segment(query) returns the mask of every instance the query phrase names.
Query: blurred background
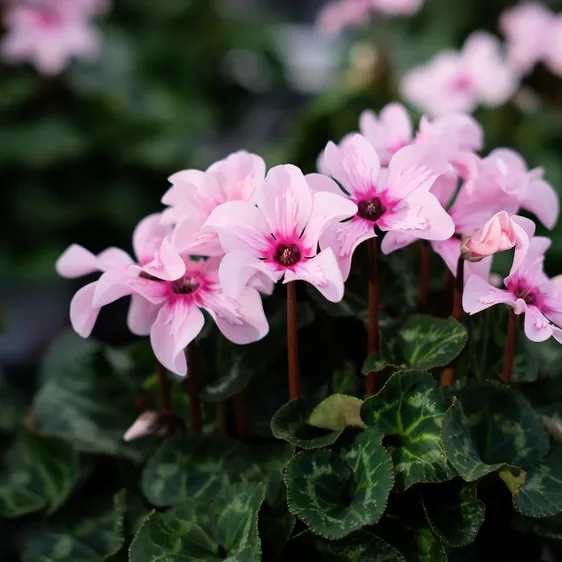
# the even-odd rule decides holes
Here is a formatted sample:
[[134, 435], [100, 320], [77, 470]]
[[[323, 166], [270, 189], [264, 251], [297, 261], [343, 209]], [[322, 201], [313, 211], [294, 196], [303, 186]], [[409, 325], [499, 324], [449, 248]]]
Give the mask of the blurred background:
[[[132, 229], [143, 216], [160, 209], [159, 200], [168, 186], [167, 177], [182, 168], [202, 168], [238, 149], [259, 152], [270, 166], [291, 161], [309, 172], [325, 143], [356, 129], [359, 113], [368, 107], [377, 110], [397, 96], [397, 81], [406, 69], [426, 61], [442, 48], [461, 46], [468, 33], [481, 28], [497, 33], [498, 14], [515, 3], [505, 0], [427, 0], [417, 17], [375, 21], [368, 26], [337, 37], [325, 37], [314, 24], [323, 0], [113, 0], [107, 11], [96, 19], [101, 39], [101, 55], [94, 61], [73, 61], [60, 75], [43, 77], [30, 64], [0, 64], [0, 222], [3, 242], [0, 246], [0, 302], [3, 330], [0, 336], [0, 364], [24, 387], [46, 345], [68, 324], [68, 305], [73, 292], [87, 280], [72, 282], [56, 278], [54, 261], [69, 244], [78, 243], [96, 253], [111, 245], [130, 250]], [[486, 152], [503, 144], [518, 149], [533, 166], [544, 166], [547, 179], [562, 192], [562, 81], [538, 66], [514, 100], [498, 110], [479, 110], [477, 116], [486, 128]], [[104, 309], [94, 335], [113, 344], [128, 341], [125, 319], [126, 302]], [[548, 270], [559, 273], [562, 268], [562, 228], [556, 230]], [[549, 7], [560, 12], [562, 2], [552, 1]]]

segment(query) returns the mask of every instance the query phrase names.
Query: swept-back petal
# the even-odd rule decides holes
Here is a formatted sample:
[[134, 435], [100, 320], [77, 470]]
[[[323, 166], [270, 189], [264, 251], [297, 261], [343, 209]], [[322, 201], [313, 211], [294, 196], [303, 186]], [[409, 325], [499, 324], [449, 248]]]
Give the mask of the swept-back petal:
[[169, 234], [169, 226], [161, 222], [161, 213], [154, 213], [141, 220], [135, 229], [133, 235], [133, 248], [138, 260], [142, 264], [151, 261], [159, 249], [163, 239]]
[[156, 319], [160, 306], [154, 304], [137, 294], [132, 294], [127, 319], [127, 325], [132, 333], [139, 336], [146, 336], [150, 334], [152, 325]]
[[[466, 313], [470, 314], [474, 314], [498, 304], [504, 303], [517, 310], [518, 299], [514, 294], [509, 291], [498, 289], [494, 287], [484, 279], [473, 274], [468, 280], [464, 288], [463, 297], [463, 308]], [[521, 302], [524, 306], [524, 301]]]
[[92, 331], [100, 311], [100, 307], [93, 306], [93, 299], [97, 283], [96, 281], [81, 288], [74, 296], [70, 305], [70, 317], [71, 323], [74, 329], [81, 337], [86, 338], [90, 335]]
[[523, 208], [531, 212], [549, 229], [553, 229], [558, 221], [560, 210], [560, 203], [558, 195], [552, 186], [541, 178], [537, 178], [530, 181], [528, 192], [521, 204]]

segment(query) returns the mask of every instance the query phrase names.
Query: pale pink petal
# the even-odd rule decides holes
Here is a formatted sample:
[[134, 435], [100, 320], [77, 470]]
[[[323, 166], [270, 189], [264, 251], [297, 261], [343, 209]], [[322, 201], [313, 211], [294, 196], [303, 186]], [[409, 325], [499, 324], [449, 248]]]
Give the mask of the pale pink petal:
[[477, 275], [473, 275], [468, 280], [464, 288], [463, 297], [463, 308], [466, 313], [470, 314], [474, 314], [498, 304], [506, 304], [515, 309], [518, 301], [517, 297], [512, 293], [508, 291], [495, 288], [489, 282]]
[[392, 158], [388, 170], [388, 178], [385, 193], [394, 200], [401, 200], [416, 191], [428, 192], [438, 177], [451, 171], [450, 165], [437, 149], [418, 145], [403, 147]]
[[123, 436], [123, 440], [127, 442], [146, 436], [153, 434], [156, 427], [156, 423], [158, 419], [158, 412], [151, 410], [147, 410], [141, 414]]
[[269, 295], [273, 294], [275, 283], [267, 275], [260, 273], [255, 273], [248, 281], [247, 286], [258, 290], [261, 294], [265, 295]]
[[313, 202], [312, 192], [300, 169], [292, 165], [281, 165], [271, 169], [267, 175], [265, 183], [258, 196], [257, 203], [269, 226], [269, 232], [275, 235], [276, 239], [291, 238], [301, 235], [311, 215]]
[[320, 246], [322, 250], [331, 248], [336, 256], [344, 281], [348, 278], [350, 271], [353, 254], [356, 248], [363, 242], [371, 238], [375, 238], [376, 235], [373, 223], [356, 216], [350, 221], [344, 223], [333, 225], [327, 229], [320, 239]]
[[236, 344], [243, 345], [255, 342], [266, 336], [269, 330], [269, 325], [264, 312], [261, 298], [257, 290], [249, 287], [244, 287], [236, 299], [207, 300], [204, 295], [202, 304], [214, 320], [223, 335]]
[[179, 297], [174, 300], [170, 300], [160, 310], [152, 327], [150, 337], [152, 347], [156, 357], [164, 367], [177, 374], [185, 376], [187, 372], [187, 365], [184, 351], [188, 344], [193, 341], [203, 328], [204, 322], [204, 316], [197, 306], [188, 299]]
[[296, 265], [292, 270], [286, 269], [284, 283], [299, 280], [303, 280], [315, 286], [322, 295], [328, 300], [332, 302], [338, 302], [342, 300], [344, 293], [344, 284], [341, 271], [332, 249], [328, 248], [309, 260], [303, 260]]
[[[169, 298], [171, 290], [170, 283], [157, 281], [143, 278], [135, 274], [125, 281], [128, 288], [130, 288], [131, 292], [135, 293], [154, 305], [161, 305]], [[123, 282], [118, 279], [114, 279], [116, 283]], [[110, 283], [112, 279], [108, 279], [108, 283]], [[140, 268], [137, 273], [140, 273]]]
[[259, 259], [249, 252], [242, 250], [227, 253], [220, 264], [219, 275], [221, 286], [226, 295], [232, 298], [236, 298], [249, 283], [252, 278], [258, 273], [263, 275], [268, 279], [275, 283], [282, 277], [284, 271], [275, 269], [268, 263]]
[[553, 229], [556, 225], [559, 216], [560, 208], [559, 196], [551, 185], [542, 179], [538, 178], [531, 181], [529, 187], [527, 195], [521, 203], [523, 208], [531, 212], [549, 229]]
[[97, 256], [98, 262], [98, 266], [101, 271], [106, 271], [113, 268], [125, 268], [134, 264], [133, 259], [124, 251], [118, 248], [110, 247], [103, 251]]
[[372, 3], [376, 10], [384, 14], [387, 14], [391, 16], [403, 16], [412, 15], [418, 12], [422, 5], [424, 0], [371, 0]]
[[63, 277], [70, 278], [76, 278], [99, 270], [98, 258], [93, 254], [81, 246], [74, 243], [66, 249], [58, 259], [55, 266], [58, 274]]
[[161, 244], [159, 249], [152, 260], [144, 264], [142, 268], [148, 274], [166, 281], [172, 281], [181, 278], [185, 272], [185, 264], [182, 258], [177, 251], [171, 244], [168, 239], [164, 239]]
[[200, 214], [185, 216], [181, 217], [173, 231], [171, 240], [173, 246], [177, 249], [180, 254], [186, 254], [202, 256], [221, 256], [225, 253], [218, 236], [215, 232], [208, 232], [201, 230], [207, 217], [201, 218]]
[[446, 173], [438, 177], [431, 188], [431, 192], [437, 199], [441, 205], [445, 208], [450, 204], [457, 191], [458, 185], [458, 176], [453, 172], [449, 173]]
[[214, 232], [218, 234], [221, 244], [226, 253], [239, 250], [249, 251], [257, 257], [262, 257], [268, 250], [272, 231], [267, 222], [263, 212], [250, 202], [242, 201], [231, 201], [223, 204], [213, 210], [203, 227], [203, 231]]
[[70, 305], [70, 317], [71, 323], [74, 329], [81, 337], [86, 338], [90, 335], [92, 331], [100, 311], [100, 307], [93, 307], [93, 300], [96, 288], [97, 282], [93, 282], [81, 288], [74, 296]]
[[133, 294], [134, 290], [128, 283], [136, 274], [136, 268], [131, 268], [128, 270], [109, 270], [103, 274], [97, 282], [93, 302], [96, 307], [102, 307], [123, 297]]
[[562, 14], [558, 14], [549, 21], [549, 32], [547, 40], [543, 40], [543, 44], [546, 49], [544, 60], [544, 62], [551, 72], [558, 76], [562, 76]]
[[390, 231], [385, 234], [383, 239], [381, 243], [381, 251], [385, 254], [389, 254], [399, 249], [401, 249], [415, 242], [418, 238], [409, 234], [402, 232]]
[[218, 205], [224, 201], [224, 197], [220, 187], [214, 175], [197, 170], [185, 170], [169, 176], [169, 181], [174, 185], [165, 193], [162, 199], [162, 203], [169, 206], [176, 207], [185, 214], [189, 214], [194, 212], [194, 210], [204, 214], [208, 214]]
[[338, 147], [332, 142], [328, 143], [324, 155], [325, 164], [333, 177], [345, 188], [347, 192], [359, 198], [366, 197], [372, 197], [376, 195], [380, 166], [380, 160], [375, 150], [366, 138], [358, 134], [353, 134], [343, 140]]
[[552, 326], [552, 334], [553, 336], [556, 340], [557, 341], [562, 344], [562, 329], [558, 328], [560, 327]]
[[525, 314], [524, 327], [526, 336], [532, 341], [537, 342], [541, 342], [550, 338], [553, 334], [551, 324], [537, 307], [533, 305], [528, 305]]
[[431, 121], [424, 116], [420, 121], [420, 127], [415, 140], [416, 144], [427, 144], [436, 145], [448, 153], [460, 151], [465, 152], [473, 152], [481, 150], [484, 143], [483, 138], [484, 134], [482, 126], [471, 116], [463, 113], [452, 113], [437, 117]]
[[323, 173], [313, 173], [305, 176], [305, 178], [310, 188], [315, 192], [329, 192], [341, 196], [346, 195], [336, 182], [329, 177]]
[[357, 205], [348, 198], [325, 191], [313, 193], [313, 206], [311, 216], [303, 234], [302, 239], [305, 248], [309, 248], [316, 252], [319, 239], [329, 226], [336, 224], [343, 220], [355, 216], [358, 211]]
[[152, 325], [156, 319], [160, 307], [159, 305], [155, 305], [138, 294], [132, 294], [127, 319], [127, 324], [131, 332], [136, 335], [143, 336], [149, 335], [151, 330]]
[[167, 235], [169, 231], [169, 227], [161, 222], [161, 213], [154, 213], [141, 220], [135, 229], [133, 235], [133, 247], [138, 260], [141, 264], [153, 259], [154, 254], [157, 252], [163, 240]]
[[[534, 280], [533, 284], [536, 285], [543, 281], [547, 278], [542, 271], [542, 264], [544, 260], [544, 255], [552, 243], [550, 239], [546, 237], [541, 237], [535, 236], [530, 241], [522, 260], [518, 260], [517, 264], [512, 265], [509, 276], [506, 280], [506, 282], [512, 281], [515, 277], [524, 276], [533, 276]], [[537, 260], [541, 260], [539, 264]]]

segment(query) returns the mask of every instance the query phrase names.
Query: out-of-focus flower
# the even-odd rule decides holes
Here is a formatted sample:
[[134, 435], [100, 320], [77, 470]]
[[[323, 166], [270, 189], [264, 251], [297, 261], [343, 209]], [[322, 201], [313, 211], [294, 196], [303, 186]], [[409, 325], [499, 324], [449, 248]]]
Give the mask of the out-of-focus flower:
[[552, 336], [558, 341], [562, 343], [562, 330], [558, 327], [562, 325], [562, 293], [559, 286], [553, 284], [543, 271], [544, 254], [550, 245], [550, 239], [537, 237], [532, 239], [526, 256], [516, 267], [512, 267], [510, 274], [504, 281], [506, 289], [498, 289], [479, 276], [471, 276], [464, 289], [463, 298], [463, 309], [470, 314], [474, 314], [497, 304], [506, 304], [512, 308], [517, 315], [525, 314], [524, 328], [527, 336], [531, 341], [539, 342], [547, 340]]
[[224, 254], [216, 233], [200, 231], [204, 223], [214, 209], [225, 202], [242, 200], [253, 201], [264, 182], [266, 169], [264, 161], [256, 155], [240, 151], [214, 164], [205, 172], [197, 170], [187, 170], [176, 173], [169, 178], [172, 186], [163, 197], [162, 202], [170, 207], [164, 214], [164, 222], [176, 224], [173, 234], [173, 245], [184, 253], [206, 256], [219, 256]]
[[530, 72], [537, 63], [542, 62], [555, 74], [562, 75], [562, 16], [553, 14], [546, 6], [537, 2], [526, 2], [503, 13], [500, 19], [500, 27], [506, 38], [508, 57], [512, 64], [523, 74]]
[[516, 152], [509, 149], [501, 148], [491, 152], [489, 156], [483, 159], [480, 174], [471, 180], [467, 186], [468, 192], [483, 203], [487, 201], [494, 202], [511, 214], [515, 214], [522, 208], [533, 213], [547, 228], [552, 229], [556, 225], [559, 215], [560, 205], [558, 195], [552, 186], [543, 179], [543, 168], [529, 170], [525, 160]]
[[499, 41], [491, 35], [483, 32], [477, 32], [468, 37], [461, 52], [451, 51], [442, 52], [426, 65], [409, 71], [402, 80], [401, 89], [405, 98], [431, 116], [436, 116], [452, 113], [470, 113], [480, 104], [492, 107], [505, 103], [515, 92], [518, 86], [518, 75], [503, 55]]
[[[321, 248], [333, 248], [345, 280], [348, 276], [354, 251], [362, 242], [377, 236], [375, 226], [384, 231], [394, 231], [414, 237], [431, 240], [444, 240], [453, 235], [454, 223], [430, 189], [439, 176], [452, 170], [444, 157], [430, 147], [410, 146], [401, 149], [391, 159], [387, 170], [381, 168], [378, 154], [364, 136], [356, 134], [344, 139], [339, 146], [329, 142], [324, 153], [324, 165], [349, 194], [347, 198], [357, 204], [358, 211], [351, 221], [331, 226], [320, 239]], [[320, 192], [343, 193], [336, 184], [321, 174], [313, 174], [306, 177], [313, 188]]]
[[418, 12], [423, 4], [424, 0], [371, 0], [374, 9], [378, 12], [394, 16], [403, 16], [412, 15]]
[[165, 426], [159, 429], [157, 424], [159, 415], [155, 410], [147, 410], [141, 414], [123, 436], [123, 440], [127, 442], [135, 440], [155, 433], [163, 435], [166, 429]]
[[98, 32], [91, 20], [91, 16], [104, 10], [106, 3], [96, 0], [38, 0], [34, 2], [15, 2], [7, 5], [4, 14], [4, 22], [7, 29], [7, 33], [1, 45], [2, 55], [6, 61], [16, 64], [30, 61], [40, 73], [47, 75], [59, 74], [67, 65], [70, 58], [74, 57], [90, 59], [97, 57], [100, 49], [100, 40]]
[[[343, 279], [333, 252], [330, 248], [317, 252], [318, 241], [328, 227], [355, 214], [358, 206], [339, 195], [332, 193], [313, 193], [299, 168], [291, 165], [283, 165], [270, 170], [255, 205], [246, 201], [235, 201], [226, 203], [214, 209], [204, 227], [217, 233], [226, 254], [220, 266], [220, 279], [225, 292], [233, 297], [241, 292], [255, 274], [260, 272], [275, 282], [284, 277], [284, 283], [299, 280], [305, 281], [316, 287], [324, 297], [333, 302], [338, 302], [343, 298], [344, 290]], [[324, 182], [332, 184], [332, 191], [337, 191], [337, 186], [328, 177], [323, 177]]]

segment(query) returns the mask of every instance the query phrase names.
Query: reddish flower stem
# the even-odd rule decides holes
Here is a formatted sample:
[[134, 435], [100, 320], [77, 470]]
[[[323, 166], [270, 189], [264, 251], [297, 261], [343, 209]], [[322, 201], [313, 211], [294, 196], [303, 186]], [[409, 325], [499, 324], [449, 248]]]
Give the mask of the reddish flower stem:
[[157, 362], [157, 370], [162, 408], [164, 412], [172, 412], [172, 404], [170, 386], [168, 381], [166, 368], [159, 362]]
[[[379, 298], [378, 275], [378, 257], [377, 242], [376, 238], [372, 238], [367, 241], [368, 247], [368, 336], [367, 349], [368, 355], [378, 352], [380, 345], [379, 318]], [[376, 373], [372, 372], [367, 375], [366, 380], [366, 395], [370, 396], [376, 393]]]
[[515, 353], [517, 329], [517, 317], [512, 309], [511, 311], [509, 320], [506, 343], [504, 355], [504, 360], [502, 374], [502, 379], [505, 384], [510, 384], [511, 380], [513, 364]]
[[190, 415], [192, 431], [197, 434], [201, 433], [202, 426], [201, 419], [201, 408], [198, 394], [197, 375], [197, 369], [195, 348], [195, 344], [192, 342], [187, 346], [186, 353], [188, 368], [187, 384], [190, 402]]
[[419, 290], [418, 295], [419, 311], [422, 313], [426, 313], [428, 304], [429, 280], [430, 266], [430, 244], [425, 240], [420, 240], [420, 267]]
[[[457, 274], [455, 279], [454, 292], [454, 298], [452, 316], [457, 322], [462, 317], [463, 311], [462, 303], [464, 284], [464, 267], [465, 261], [460, 255], [457, 265]], [[445, 387], [451, 384], [455, 378], [455, 360], [450, 365], [446, 367], [441, 376], [441, 387]]]
[[297, 327], [297, 317], [296, 304], [297, 302], [295, 281], [287, 283], [287, 332], [288, 354], [289, 395], [291, 400], [300, 398], [300, 386], [299, 369], [298, 350]]

